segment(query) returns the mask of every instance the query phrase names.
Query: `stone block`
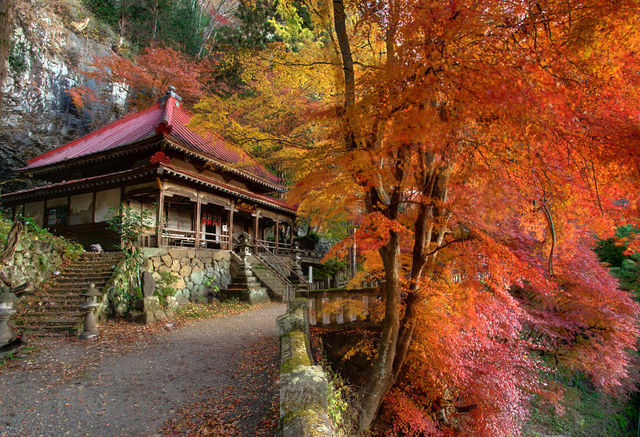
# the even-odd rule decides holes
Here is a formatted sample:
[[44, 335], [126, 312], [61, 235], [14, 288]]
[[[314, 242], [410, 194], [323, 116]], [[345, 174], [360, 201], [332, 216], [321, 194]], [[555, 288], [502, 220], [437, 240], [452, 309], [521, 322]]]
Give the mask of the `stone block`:
[[277, 317], [276, 322], [281, 336], [287, 334], [292, 331], [297, 330], [304, 332], [306, 332], [306, 323], [302, 309], [299, 308], [294, 311], [290, 311], [282, 315]]
[[146, 298], [152, 297], [156, 289], [156, 282], [153, 276], [153, 274], [147, 271], [143, 273], [142, 278], [142, 288], [143, 296]]
[[181, 260], [177, 259], [174, 258], [170, 268], [174, 272], [179, 272], [181, 266], [180, 261]]
[[194, 258], [196, 254], [195, 250], [187, 250], [186, 253], [188, 258]]
[[177, 307], [178, 309], [178, 298], [177, 300], [176, 296], [167, 296], [167, 310], [175, 310]]
[[154, 271], [154, 267], [153, 262], [151, 259], [146, 259], [144, 262], [143, 268], [146, 272], [150, 272]]
[[161, 310], [158, 310], [153, 312], [153, 316], [155, 320], [161, 322], [166, 321], [167, 317], [165, 311]]
[[201, 285], [204, 279], [204, 274], [202, 270], [196, 271], [194, 270], [191, 274], [191, 281], [196, 285]]
[[178, 305], [184, 305], [188, 303], [189, 303], [188, 295], [186, 298], [185, 296], [182, 292], [178, 292], [177, 294], [176, 292], [175, 298]]
[[320, 366], [300, 366], [297, 371], [281, 374], [280, 379], [280, 397], [281, 407], [287, 411], [293, 411], [319, 409], [326, 412], [328, 403], [328, 382], [325, 374]]
[[186, 286], [186, 284], [183, 278], [179, 277], [175, 284], [175, 288], [178, 290], [184, 289]]
[[282, 437], [332, 437], [337, 435], [331, 428], [329, 418], [327, 414], [323, 414], [316, 411], [302, 411], [288, 418], [287, 423], [284, 423], [282, 427]]
[[185, 257], [188, 249], [184, 248], [173, 248], [168, 250], [168, 253], [174, 258], [181, 259]]
[[158, 269], [162, 264], [162, 261], [160, 257], [153, 257], [152, 259], [151, 257], [152, 264], [153, 262], [154, 269]]
[[157, 296], [152, 296], [150, 297], [145, 297], [143, 301], [143, 306], [145, 311], [154, 312], [162, 309], [162, 307]]
[[161, 259], [163, 263], [166, 267], [171, 267], [173, 260], [171, 256], [172, 255], [166, 254], [162, 256]]
[[182, 277], [186, 277], [191, 274], [191, 267], [188, 265], [183, 265], [179, 270], [179, 275]]

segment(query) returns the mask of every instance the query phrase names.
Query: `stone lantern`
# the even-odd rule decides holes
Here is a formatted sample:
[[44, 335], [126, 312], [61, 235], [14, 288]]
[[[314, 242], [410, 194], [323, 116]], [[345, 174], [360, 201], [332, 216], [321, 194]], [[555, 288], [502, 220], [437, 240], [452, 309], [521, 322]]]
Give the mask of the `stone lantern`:
[[251, 236], [248, 234], [243, 232], [238, 238], [239, 243], [238, 246], [239, 254], [242, 258], [246, 260], [249, 255], [251, 255]]
[[293, 263], [292, 268], [294, 271], [299, 277], [300, 278], [304, 277], [304, 275], [302, 269], [302, 258], [301, 251], [299, 245], [300, 244], [296, 241], [294, 244], [294, 259]]
[[7, 289], [3, 289], [0, 293], [0, 347], [4, 346], [10, 342], [14, 337], [13, 330], [9, 327], [8, 322], [11, 316], [15, 314], [14, 303], [17, 299], [17, 297], [14, 293]]
[[97, 337], [99, 333], [97, 326], [97, 322], [94, 313], [96, 308], [100, 305], [97, 301], [97, 298], [102, 295], [96, 288], [94, 283], [91, 283], [86, 293], [81, 294], [85, 297], [85, 304], [82, 308], [87, 311], [84, 326], [83, 332], [80, 333], [79, 338], [82, 339], [89, 339]]

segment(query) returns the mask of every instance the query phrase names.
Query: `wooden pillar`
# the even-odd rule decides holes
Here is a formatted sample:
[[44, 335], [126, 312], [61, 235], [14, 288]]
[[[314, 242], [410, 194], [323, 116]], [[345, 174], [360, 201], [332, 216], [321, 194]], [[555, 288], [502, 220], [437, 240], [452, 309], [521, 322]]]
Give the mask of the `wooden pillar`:
[[295, 229], [293, 224], [290, 224], [290, 241], [291, 249], [293, 249], [294, 237], [294, 229]]
[[[71, 197], [69, 194], [67, 197], [67, 213], [65, 221], [65, 226], [69, 226], [70, 220], [71, 210], [71, 206], [70, 201]], [[24, 204], [23, 207], [23, 213], [22, 213], [24, 216]]]
[[275, 251], [276, 255], [278, 253], [279, 243], [279, 217], [277, 216], [276, 215], [274, 239], [275, 241]]
[[233, 250], [233, 230], [234, 222], [233, 224], [235, 203], [236, 202], [232, 201], [231, 202], [228, 215], [228, 248], [229, 250]]
[[[49, 199], [45, 198], [43, 204], [43, 210], [44, 208], [43, 215], [43, 223], [42, 228], [44, 229], [48, 229], [48, 221], [47, 206], [48, 200]], [[94, 220], [92, 221], [95, 221], [95, 192], [94, 195]]]
[[96, 195], [96, 191], [93, 191], [92, 210], [92, 216], [91, 223], [95, 223], [95, 219], [96, 207], [97, 207], [96, 202], [97, 197]]
[[194, 248], [200, 248], [201, 228], [201, 198], [200, 193], [196, 193], [196, 197], [197, 199], [195, 207], [195, 217], [196, 221], [195, 226], [195, 233]]
[[164, 191], [161, 186], [158, 196], [157, 214], [156, 221], [156, 231], [157, 247], [162, 247], [162, 232], [164, 224], [164, 202], [165, 204], [164, 195]]
[[253, 237], [256, 242], [256, 253], [257, 251], [257, 241], [259, 238], [259, 214], [257, 211], [253, 217]]

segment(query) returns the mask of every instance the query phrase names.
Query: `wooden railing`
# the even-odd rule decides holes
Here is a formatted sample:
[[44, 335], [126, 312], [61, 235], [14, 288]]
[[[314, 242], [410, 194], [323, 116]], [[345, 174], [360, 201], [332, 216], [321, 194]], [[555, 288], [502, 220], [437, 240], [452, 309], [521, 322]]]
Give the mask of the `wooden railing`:
[[206, 247], [207, 243], [215, 243], [223, 245], [227, 245], [229, 241], [229, 236], [226, 234], [220, 234], [204, 232], [201, 232], [200, 242], [200, 246]]
[[383, 309], [383, 299], [381, 290], [377, 288], [352, 289], [339, 289], [311, 290], [305, 294], [309, 301], [308, 312], [310, 326], [325, 327], [374, 326], [378, 323], [371, 317], [374, 312]]
[[[256, 249], [258, 252], [267, 251], [275, 253], [276, 251], [276, 245], [275, 241], [258, 239], [257, 242]], [[278, 243], [278, 248], [277, 253], [283, 254], [287, 254], [291, 253], [292, 249], [292, 245], [289, 243], [287, 243], [280, 241]]]
[[289, 286], [295, 288], [294, 284], [288, 278], [295, 278], [298, 284], [308, 290], [309, 289], [309, 285], [304, 277], [300, 275], [286, 263], [281, 260], [267, 247], [262, 244], [261, 240], [257, 240], [255, 247], [255, 257], [263, 263], [268, 268], [272, 270], [280, 276], [284, 277]]
[[193, 247], [195, 242], [195, 231], [191, 230], [183, 230], [172, 228], [166, 227], [162, 229], [162, 238], [166, 239], [167, 245], [174, 246], [189, 246]]
[[[192, 230], [185, 230], [165, 227], [163, 228], [161, 237], [165, 240], [166, 244], [170, 246], [180, 246], [193, 247], [195, 243], [196, 232]], [[209, 232], [201, 232], [199, 242], [200, 247], [206, 247], [208, 243], [219, 244], [222, 246], [226, 246], [229, 241], [229, 236], [225, 234], [207, 233]]]

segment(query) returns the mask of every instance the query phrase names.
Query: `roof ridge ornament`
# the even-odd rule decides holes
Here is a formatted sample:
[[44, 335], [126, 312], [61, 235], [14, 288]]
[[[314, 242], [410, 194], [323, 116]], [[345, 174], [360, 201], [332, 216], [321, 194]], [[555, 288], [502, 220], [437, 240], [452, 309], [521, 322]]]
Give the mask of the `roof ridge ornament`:
[[168, 89], [164, 96], [159, 99], [160, 104], [161, 103], [165, 103], [169, 98], [169, 97], [173, 97], [175, 99], [180, 102], [182, 102], [182, 97], [180, 96], [175, 92], [176, 90], [175, 86], [171, 85], [167, 87], [169, 88]]

